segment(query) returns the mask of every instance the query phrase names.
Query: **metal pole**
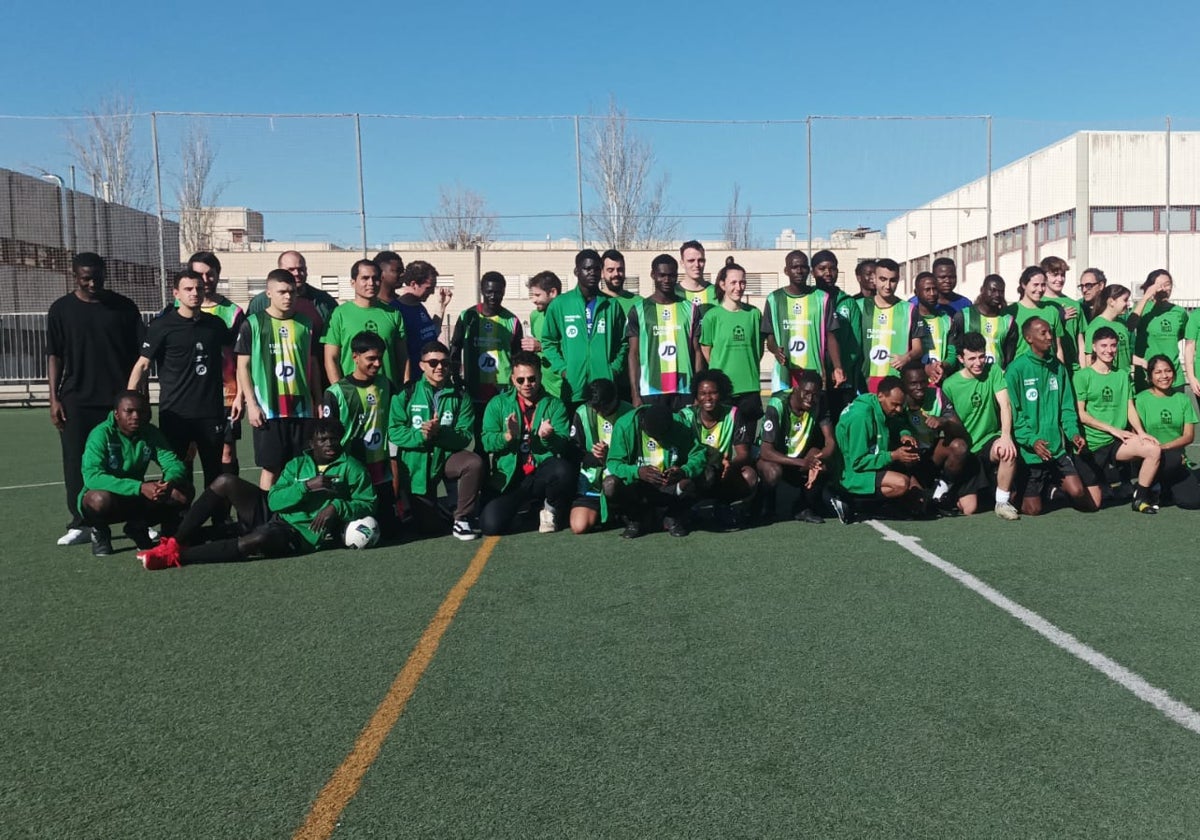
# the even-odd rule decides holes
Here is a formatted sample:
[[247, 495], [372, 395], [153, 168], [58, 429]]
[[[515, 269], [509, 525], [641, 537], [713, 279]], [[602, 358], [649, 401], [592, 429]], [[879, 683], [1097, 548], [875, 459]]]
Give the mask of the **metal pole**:
[[1171, 175], [1172, 171], [1171, 162], [1172, 119], [1168, 115], [1165, 119], [1166, 129], [1165, 139], [1166, 143], [1165, 163], [1166, 177], [1166, 189], [1165, 252], [1165, 267], [1169, 273], [1171, 266]]
[[806, 177], [807, 185], [807, 228], [806, 251], [811, 259], [813, 233], [812, 168], [812, 119], [811, 115], [806, 118], [806, 137], [807, 141], [806, 162], [807, 173]]
[[994, 247], [992, 223], [993, 156], [993, 123], [992, 116], [986, 117], [987, 153], [986, 210], [985, 276], [994, 272]]
[[361, 232], [362, 255], [365, 260], [368, 248], [364, 182], [360, 116], [357, 112], [354, 116], [356, 144], [357, 168], [359, 199], [359, 208]]
[[585, 246], [583, 191], [582, 186], [582, 166], [579, 115], [574, 115], [575, 151], [577, 174], [578, 223], [579, 231], [578, 237], [579, 247], [582, 251]]
[[[166, 304], [166, 274], [164, 218], [160, 153], [157, 126], [157, 112], [152, 112], [151, 117], [152, 139], [156, 188], [159, 250], [159, 266], [160, 270], [159, 281], [161, 306], [165, 308]], [[198, 208], [201, 212], [203, 208]]]

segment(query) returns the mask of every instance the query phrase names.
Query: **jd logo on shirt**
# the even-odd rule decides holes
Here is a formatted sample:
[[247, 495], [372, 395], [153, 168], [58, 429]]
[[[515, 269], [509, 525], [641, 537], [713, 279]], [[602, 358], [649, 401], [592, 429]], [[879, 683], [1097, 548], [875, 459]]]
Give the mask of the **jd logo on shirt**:
[[566, 329], [565, 333], [567, 338], [571, 338], [572, 339], [577, 337], [579, 333], [578, 328], [574, 325], [569, 325]]
[[1025, 393], [1026, 400], [1032, 402], [1036, 402], [1039, 397], [1039, 391], [1035, 388], [1028, 388]]

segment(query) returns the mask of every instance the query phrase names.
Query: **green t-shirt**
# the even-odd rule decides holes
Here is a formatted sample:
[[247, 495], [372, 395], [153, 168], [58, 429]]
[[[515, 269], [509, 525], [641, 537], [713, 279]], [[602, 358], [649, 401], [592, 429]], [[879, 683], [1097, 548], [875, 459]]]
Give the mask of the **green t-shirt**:
[[[1065, 334], [1060, 312], [1056, 307], [1045, 303], [1033, 308], [1027, 307], [1017, 301], [1010, 305], [1006, 312], [1013, 316], [1015, 322], [1014, 326], [1017, 338], [1014, 358], [1029, 351], [1029, 346], [1026, 342], [1022, 332], [1024, 324], [1033, 317], [1039, 317], [1048, 322], [1052, 334], [1060, 345]], [[1064, 363], [1069, 366], [1071, 360], [1064, 354]]]
[[711, 348], [709, 363], [710, 368], [721, 370], [731, 379], [734, 394], [757, 393], [760, 389], [760, 364], [763, 347], [761, 332], [761, 313], [753, 306], [741, 304], [739, 309], [732, 311], [720, 305], [707, 310], [701, 323], [700, 345]]
[[1135, 408], [1147, 433], [1157, 439], [1160, 444], [1165, 444], [1176, 439], [1182, 435], [1186, 424], [1194, 424], [1200, 421], [1190, 398], [1186, 393], [1176, 391], [1161, 397], [1149, 389], [1138, 393], [1134, 399]]
[[[678, 286], [676, 294], [699, 308], [701, 317], [711, 308], [718, 305], [716, 294], [716, 288], [714, 284], [708, 283], [700, 290], [694, 291]], [[630, 307], [622, 304], [623, 308], [627, 312]]]
[[351, 375], [355, 369], [351, 347], [353, 338], [359, 333], [365, 331], [374, 332], [381, 337], [387, 346], [383, 355], [382, 374], [394, 386], [398, 385], [403, 375], [403, 365], [397, 354], [397, 348], [405, 345], [405, 332], [403, 323], [397, 311], [376, 300], [365, 308], [352, 301], [340, 304], [332, 313], [326, 330], [321, 340], [323, 344], [339, 346], [339, 364], [343, 375]]
[[619, 294], [609, 296], [616, 300], [624, 312], [628, 315], [628, 311], [642, 299], [640, 296], [628, 291], [624, 291]]
[[[1087, 413], [1095, 419], [1121, 430], [1128, 430], [1128, 411], [1130, 396], [1130, 382], [1128, 372], [1117, 369], [1104, 374], [1089, 366], [1075, 373], [1073, 382], [1077, 400], [1082, 403]], [[1114, 437], [1109, 433], [1084, 424], [1084, 437], [1090, 450], [1095, 451], [1114, 442]]]
[[[1077, 302], [1070, 298], [1062, 296], [1052, 296], [1048, 294], [1043, 297], [1042, 302], [1062, 306], [1063, 330], [1066, 339], [1063, 343], [1064, 355], [1064, 362], [1077, 370], [1079, 365], [1078, 354], [1078, 338], [1081, 332], [1082, 319], [1081, 310]], [[1068, 308], [1073, 308], [1077, 310], [1075, 317], [1067, 318], [1064, 314]]]
[[1200, 309], [1195, 309], [1189, 315], [1185, 327], [1184, 339], [1196, 342], [1195, 354], [1193, 360], [1193, 370], [1200, 377]]
[[[1143, 313], [1138, 323], [1134, 338], [1134, 355], [1146, 360], [1155, 355], [1164, 355], [1171, 359], [1176, 368], [1175, 387], [1184, 383], [1184, 377], [1181, 369], [1179, 341], [1185, 337], [1188, 318], [1187, 311], [1182, 307], [1168, 301], [1163, 303], [1156, 303]], [[1140, 389], [1146, 387], [1145, 371], [1139, 367], [1136, 375]]]
[[995, 393], [1008, 391], [999, 363], [986, 365], [979, 378], [968, 377], [964, 371], [953, 374], [944, 381], [942, 390], [967, 432], [971, 452], [978, 453], [987, 443], [1000, 435], [1001, 429], [999, 406], [995, 398]]
[[1093, 353], [1093, 340], [1096, 331], [1103, 327], [1111, 328], [1117, 335], [1118, 343], [1118, 349], [1114, 364], [1116, 368], [1128, 372], [1132, 365], [1132, 341], [1129, 331], [1123, 323], [1111, 321], [1100, 315], [1087, 324], [1084, 345], [1086, 353]]

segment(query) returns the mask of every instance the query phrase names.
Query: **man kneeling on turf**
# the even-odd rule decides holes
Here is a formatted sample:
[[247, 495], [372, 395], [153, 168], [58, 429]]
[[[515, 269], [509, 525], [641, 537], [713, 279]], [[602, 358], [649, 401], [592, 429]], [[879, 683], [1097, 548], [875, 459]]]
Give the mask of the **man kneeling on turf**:
[[621, 536], [630, 539], [641, 536], [648, 524], [649, 514], [665, 508], [663, 525], [672, 536], [683, 537], [690, 533], [685, 518], [695, 494], [694, 481], [703, 474], [707, 458], [705, 448], [698, 443], [689, 428], [677, 421], [665, 405], [642, 406], [625, 414], [615, 426], [606, 464], [609, 475], [603, 481], [603, 492], [609, 504], [619, 509], [626, 524]]
[[[173, 528], [192, 493], [187, 470], [161, 432], [150, 423], [150, 405], [139, 391], [129, 390], [119, 394], [113, 412], [88, 435], [82, 461], [83, 488], [79, 497], [79, 510], [86, 524], [92, 526], [92, 553], [96, 556], [112, 555], [110, 524], [125, 521], [124, 532], [142, 551], [154, 545], [148, 533], [149, 525], [162, 522], [166, 531]], [[145, 481], [145, 474], [151, 461], [157, 463], [163, 473], [160, 481]]]
[[[371, 515], [376, 500], [367, 471], [357, 460], [344, 454], [340, 443], [345, 433], [339, 420], [314, 420], [308, 443], [310, 450], [288, 462], [269, 492], [228, 473], [220, 476], [200, 495], [187, 513], [174, 538], [164, 538], [159, 546], [137, 555], [148, 571], [191, 563], [240, 561], [255, 556], [278, 557], [293, 556], [320, 549], [327, 534], [337, 534], [345, 523]], [[205, 542], [200, 539], [201, 526], [217, 509], [230, 504], [237, 513], [237, 536]]]
[[888, 421], [904, 412], [906, 397], [901, 380], [893, 375], [881, 377], [876, 392], [860, 395], [845, 409], [838, 422], [835, 433], [837, 445], [842, 455], [841, 486], [851, 497], [854, 511], [870, 507], [879, 499], [898, 502], [914, 514], [926, 514], [929, 504], [929, 495], [918, 479], [907, 474], [920, 462], [921, 457], [915, 438], [909, 433], [902, 433], [899, 446], [889, 452], [888, 447], [891, 434]]

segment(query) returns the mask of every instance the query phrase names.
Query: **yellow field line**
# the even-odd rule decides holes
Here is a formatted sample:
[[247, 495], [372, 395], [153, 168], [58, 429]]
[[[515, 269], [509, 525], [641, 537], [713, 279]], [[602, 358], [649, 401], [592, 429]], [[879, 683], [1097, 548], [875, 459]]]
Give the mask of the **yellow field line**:
[[356, 794], [364, 777], [414, 692], [420, 679], [436, 653], [441, 640], [469, 591], [479, 578], [499, 538], [494, 536], [485, 539], [462, 576], [446, 596], [382, 701], [358, 737], [352, 749], [317, 796], [304, 822], [293, 835], [293, 840], [329, 840], [343, 811]]

